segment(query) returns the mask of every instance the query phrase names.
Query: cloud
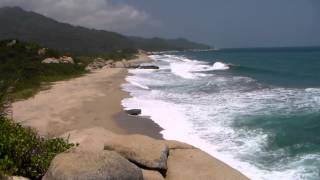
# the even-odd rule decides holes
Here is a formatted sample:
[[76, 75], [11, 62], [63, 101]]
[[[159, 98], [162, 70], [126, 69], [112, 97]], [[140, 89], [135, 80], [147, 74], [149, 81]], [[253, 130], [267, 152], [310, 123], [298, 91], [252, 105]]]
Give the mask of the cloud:
[[150, 16], [145, 12], [139, 10], [132, 6], [126, 4], [116, 3], [109, 0], [0, 0], [0, 6], [18, 6], [28, 10], [34, 11], [36, 12], [63, 22], [70, 23], [74, 25], [78, 25], [87, 27], [92, 28], [108, 30], [121, 32], [125, 33], [129, 32], [133, 29], [135, 29], [142, 25], [152, 25]]

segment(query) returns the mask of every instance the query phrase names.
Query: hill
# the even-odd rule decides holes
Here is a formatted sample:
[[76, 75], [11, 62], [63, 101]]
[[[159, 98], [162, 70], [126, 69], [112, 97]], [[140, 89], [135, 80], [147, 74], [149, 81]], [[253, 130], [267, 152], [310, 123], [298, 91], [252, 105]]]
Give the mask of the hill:
[[7, 39], [19, 39], [19, 40], [35, 42], [47, 47], [78, 54], [100, 54], [116, 50], [130, 48], [139, 49], [143, 49], [147, 51], [179, 50], [196, 49], [204, 49], [209, 48], [209, 46], [191, 42], [185, 39], [171, 39], [154, 38], [150, 39], [137, 37], [128, 37], [118, 33], [101, 30], [90, 29], [59, 22], [39, 14], [27, 11], [17, 7], [5, 7], [0, 9], [0, 40]]

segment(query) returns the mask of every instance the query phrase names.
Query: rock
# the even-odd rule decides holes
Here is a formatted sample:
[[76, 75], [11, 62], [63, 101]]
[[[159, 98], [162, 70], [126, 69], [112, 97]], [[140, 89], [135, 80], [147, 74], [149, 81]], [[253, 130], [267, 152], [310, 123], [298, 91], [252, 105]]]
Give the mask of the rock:
[[38, 55], [45, 55], [47, 51], [47, 48], [42, 48], [38, 50]]
[[158, 171], [146, 170], [142, 169], [143, 179], [146, 180], [164, 180], [164, 178]]
[[126, 113], [130, 115], [136, 115], [134, 116], [139, 115], [140, 115], [142, 111], [140, 110], [142, 109], [132, 109], [130, 110], [126, 110]]
[[168, 158], [168, 169], [166, 175], [166, 180], [195, 180], [193, 179], [202, 180], [206, 180], [210, 179], [215, 180], [248, 180], [248, 178], [243, 175], [239, 172], [233, 169], [222, 162], [216, 159], [204, 152], [198, 149], [178, 149], [174, 150], [170, 150], [170, 154]]
[[156, 140], [146, 136], [139, 135], [135, 135], [123, 136], [119, 135], [108, 139], [105, 144], [105, 150], [112, 150], [117, 152], [126, 158], [142, 167], [149, 169], [158, 170], [164, 172], [167, 168], [167, 159], [169, 150], [166, 144], [159, 140]]
[[170, 150], [173, 149], [195, 149], [195, 147], [191, 145], [177, 141], [171, 140], [165, 140], [164, 142], [168, 147]]
[[64, 63], [68, 63], [66, 64], [70, 63], [68, 64], [74, 64], [74, 61], [72, 57], [63, 56], [59, 58], [59, 62]]
[[139, 69], [159, 69], [159, 67], [154, 65], [142, 65], [137, 68]]
[[113, 66], [113, 60], [105, 60], [101, 58], [98, 58], [96, 59], [90, 64], [86, 67], [86, 70], [90, 71], [100, 69], [105, 67], [110, 68]]
[[65, 63], [74, 64], [74, 60], [70, 57], [64, 56], [60, 57], [59, 59], [55, 58], [48, 58], [44, 59], [41, 63], [45, 63], [47, 64], [54, 63]]
[[54, 63], [60, 63], [59, 59], [53, 58], [48, 58], [44, 59], [41, 63], [49, 64]]
[[71, 180], [86, 180], [90, 179], [95, 180], [115, 180], [119, 179], [128, 180], [143, 180], [142, 170], [115, 152], [109, 151], [85, 152], [72, 149], [67, 152], [57, 155], [51, 163], [49, 168], [47, 172], [43, 178], [43, 180], [62, 180], [66, 179]]

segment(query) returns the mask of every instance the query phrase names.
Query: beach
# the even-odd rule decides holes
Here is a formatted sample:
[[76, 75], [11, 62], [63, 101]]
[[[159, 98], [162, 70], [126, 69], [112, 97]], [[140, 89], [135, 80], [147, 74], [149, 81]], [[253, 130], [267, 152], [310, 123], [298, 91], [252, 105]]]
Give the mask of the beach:
[[[26, 100], [14, 102], [12, 106], [13, 110], [13, 119], [20, 124], [36, 129], [41, 136], [56, 137], [73, 130], [79, 130], [94, 127], [101, 127], [109, 130], [115, 133], [126, 134], [138, 133], [143, 134], [160, 139], [162, 138], [159, 132], [162, 128], [146, 118], [140, 118], [147, 123], [143, 123], [139, 126], [140, 121], [138, 117], [132, 117], [123, 112], [123, 108], [121, 104], [122, 99], [128, 97], [129, 94], [121, 90], [121, 84], [125, 83], [125, 78], [127, 74], [127, 70], [123, 68], [104, 68], [81, 77], [70, 80], [57, 82], [52, 85], [49, 89], [40, 92], [33, 97]], [[140, 57], [131, 62], [138, 63], [146, 61], [145, 57]]]
[[[121, 104], [123, 99], [130, 97], [128, 93], [123, 91], [121, 86], [125, 83], [128, 72], [126, 68], [103, 68], [89, 74], [70, 80], [57, 82], [52, 85], [50, 89], [44, 90], [40, 92], [31, 98], [13, 103], [13, 119], [24, 126], [34, 128], [41, 136], [54, 137], [64, 136], [70, 132], [74, 131], [78, 132], [87, 129], [103, 128], [117, 134], [121, 134], [125, 135], [132, 134], [142, 134], [160, 140], [164, 138], [160, 133], [163, 129], [147, 117], [131, 116], [125, 113]], [[243, 175], [215, 158], [212, 158], [210, 166], [214, 168], [217, 173], [217, 177], [227, 175], [239, 177], [238, 179], [245, 179]], [[129, 62], [136, 63], [148, 62], [145, 56]], [[205, 169], [206, 164], [201, 164]], [[185, 168], [176, 166], [178, 168]]]

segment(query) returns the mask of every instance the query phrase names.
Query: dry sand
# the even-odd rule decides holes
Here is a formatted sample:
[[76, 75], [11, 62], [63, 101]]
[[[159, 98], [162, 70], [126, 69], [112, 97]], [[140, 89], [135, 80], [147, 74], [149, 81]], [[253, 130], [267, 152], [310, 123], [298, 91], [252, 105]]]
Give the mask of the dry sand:
[[127, 96], [127, 94], [120, 90], [120, 85], [122, 84], [127, 73], [125, 69], [103, 69], [79, 78], [74, 79], [67, 81], [56, 82], [49, 90], [42, 91], [32, 98], [22, 101], [15, 102], [13, 105], [13, 116], [14, 120], [21, 123], [22, 125], [29, 126], [36, 129], [41, 135], [58, 136], [71, 130], [88, 128], [93, 127], [103, 127], [117, 133], [125, 133], [125, 130], [121, 128], [114, 122], [113, 117], [116, 114], [122, 111], [122, 107], [120, 103], [123, 97]]
[[[145, 134], [157, 138], [162, 138], [158, 131], [162, 130], [156, 124], [151, 121], [145, 124], [145, 120], [140, 122], [136, 117], [131, 117], [123, 113], [121, 102], [123, 98], [128, 97], [128, 93], [121, 91], [121, 84], [125, 83], [125, 78], [127, 74], [127, 70], [122, 68], [105, 68], [81, 77], [66, 81], [61, 81], [54, 84], [50, 89], [42, 91], [33, 97], [26, 100], [20, 101], [13, 103], [13, 119], [25, 126], [31, 127], [37, 130], [41, 136], [59, 136], [69, 131], [89, 128], [94, 127], [102, 127], [116, 133], [125, 134], [138, 133]], [[127, 61], [131, 63], [141, 63], [151, 61], [146, 55], [140, 55], [136, 60]], [[132, 123], [125, 123], [129, 121]]]

